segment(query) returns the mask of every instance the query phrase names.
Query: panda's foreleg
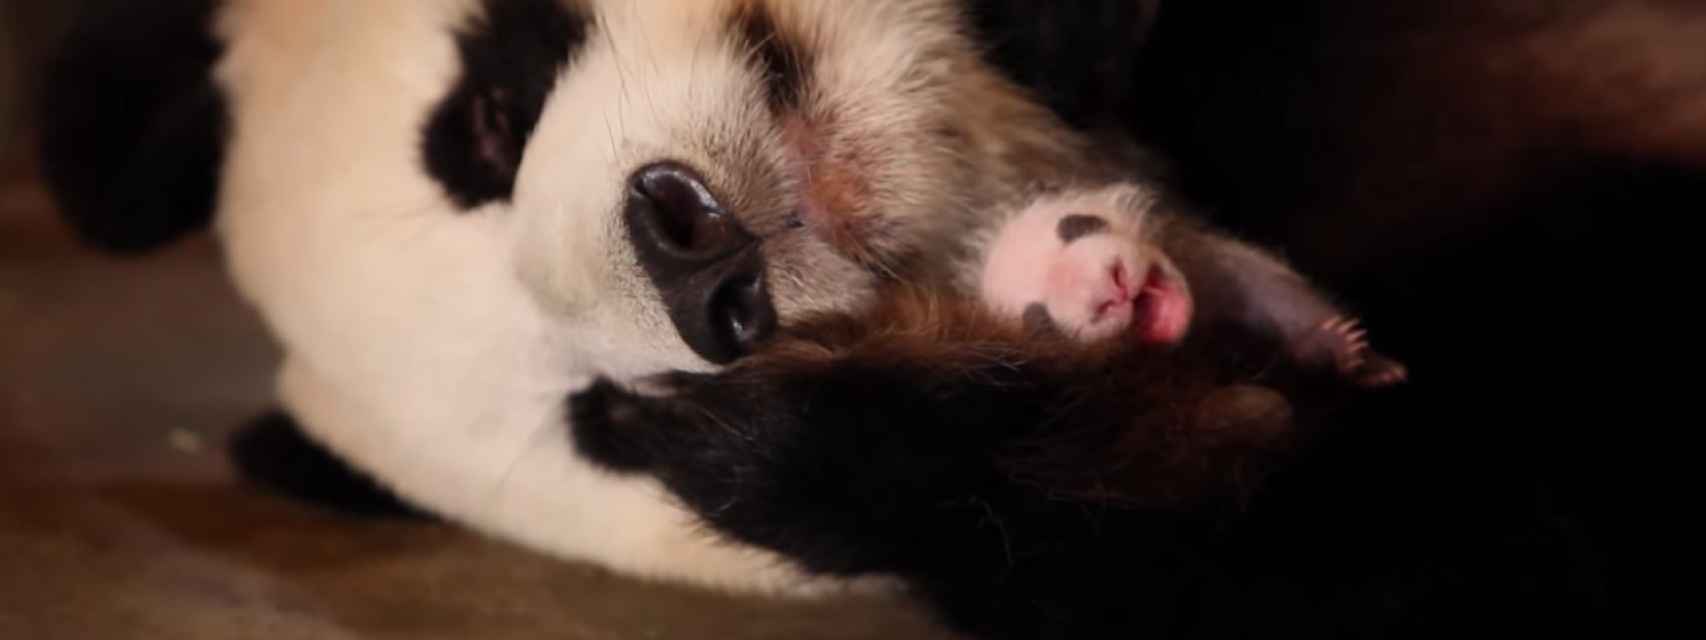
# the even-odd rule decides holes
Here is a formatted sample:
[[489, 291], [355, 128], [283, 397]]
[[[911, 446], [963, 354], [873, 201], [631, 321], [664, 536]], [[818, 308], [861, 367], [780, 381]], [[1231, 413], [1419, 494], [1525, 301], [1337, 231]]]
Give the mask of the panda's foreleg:
[[1204, 321], [1250, 331], [1279, 342], [1288, 356], [1304, 367], [1334, 369], [1349, 382], [1364, 387], [1384, 387], [1407, 379], [1407, 370], [1400, 362], [1374, 351], [1359, 320], [1277, 256], [1258, 247], [1185, 220], [1169, 220], [1160, 240], [1163, 248], [1185, 274]]
[[234, 433], [228, 444], [233, 464], [245, 479], [266, 491], [355, 515], [382, 517], [431, 518], [347, 463], [307, 436], [292, 416], [281, 410], [272, 410], [255, 418]]

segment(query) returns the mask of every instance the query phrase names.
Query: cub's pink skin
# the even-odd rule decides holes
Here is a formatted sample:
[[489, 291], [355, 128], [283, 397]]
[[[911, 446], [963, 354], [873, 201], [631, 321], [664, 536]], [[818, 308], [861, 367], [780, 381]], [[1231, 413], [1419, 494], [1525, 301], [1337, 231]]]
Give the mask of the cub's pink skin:
[[1002, 225], [990, 241], [981, 274], [980, 293], [985, 302], [1002, 314], [1024, 317], [1028, 323], [1044, 324], [1087, 342], [1128, 334], [1148, 343], [1173, 344], [1183, 340], [1190, 327], [1195, 307], [1188, 281], [1170, 257], [1143, 236], [1144, 213], [1130, 210], [1103, 194], [1087, 194], [1082, 197], [1041, 199]]
[[1086, 342], [1122, 336], [1149, 344], [1170, 345], [1183, 341], [1195, 325], [1232, 325], [1276, 340], [1301, 364], [1335, 369], [1352, 383], [1366, 387], [1385, 387], [1407, 379], [1405, 366], [1372, 350], [1360, 323], [1272, 253], [1210, 229], [1185, 217], [1157, 212], [1157, 194], [1138, 185], [1126, 184], [1088, 191], [1067, 191], [1037, 199], [982, 238], [976, 286], [984, 302], [998, 313], [1022, 319], [1028, 326], [1062, 333]]

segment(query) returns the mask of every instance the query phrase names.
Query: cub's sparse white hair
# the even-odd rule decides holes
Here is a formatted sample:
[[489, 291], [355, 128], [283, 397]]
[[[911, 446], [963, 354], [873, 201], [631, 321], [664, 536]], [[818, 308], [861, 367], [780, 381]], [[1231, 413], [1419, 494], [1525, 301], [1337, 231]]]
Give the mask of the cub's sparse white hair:
[[955, 286], [967, 293], [978, 291], [990, 248], [1001, 234], [1008, 231], [1007, 224], [1020, 217], [1042, 211], [1067, 213], [1076, 211], [1093, 212], [1100, 216], [1114, 215], [1119, 217], [1120, 226], [1133, 229], [1141, 228], [1147, 223], [1151, 213], [1162, 201], [1163, 193], [1154, 185], [1132, 180], [1109, 183], [1074, 183], [1063, 186], [1037, 186], [1030, 196], [1002, 209], [975, 227], [974, 231], [963, 236], [961, 254], [963, 259], [955, 274]]

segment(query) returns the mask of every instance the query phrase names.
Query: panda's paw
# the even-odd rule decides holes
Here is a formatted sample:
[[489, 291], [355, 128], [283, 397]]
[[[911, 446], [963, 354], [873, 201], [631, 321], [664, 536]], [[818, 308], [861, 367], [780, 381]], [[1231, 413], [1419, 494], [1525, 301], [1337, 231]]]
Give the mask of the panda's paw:
[[587, 388], [569, 396], [567, 416], [571, 442], [579, 453], [595, 463], [614, 471], [630, 472], [643, 471], [650, 465], [650, 457], [642, 445], [646, 430], [655, 426], [647, 424], [647, 399], [625, 389], [607, 379], [600, 378]]

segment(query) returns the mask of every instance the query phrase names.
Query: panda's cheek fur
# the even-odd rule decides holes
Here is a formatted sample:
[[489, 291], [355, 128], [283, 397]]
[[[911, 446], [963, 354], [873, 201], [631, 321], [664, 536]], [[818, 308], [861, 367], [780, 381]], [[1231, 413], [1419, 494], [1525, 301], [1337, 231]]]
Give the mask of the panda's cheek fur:
[[784, 324], [815, 313], [830, 312], [849, 312], [867, 303], [875, 288], [878, 278], [853, 261], [837, 253], [823, 242], [804, 236], [791, 238], [774, 238], [764, 250], [768, 261], [766, 276], [778, 316]]

